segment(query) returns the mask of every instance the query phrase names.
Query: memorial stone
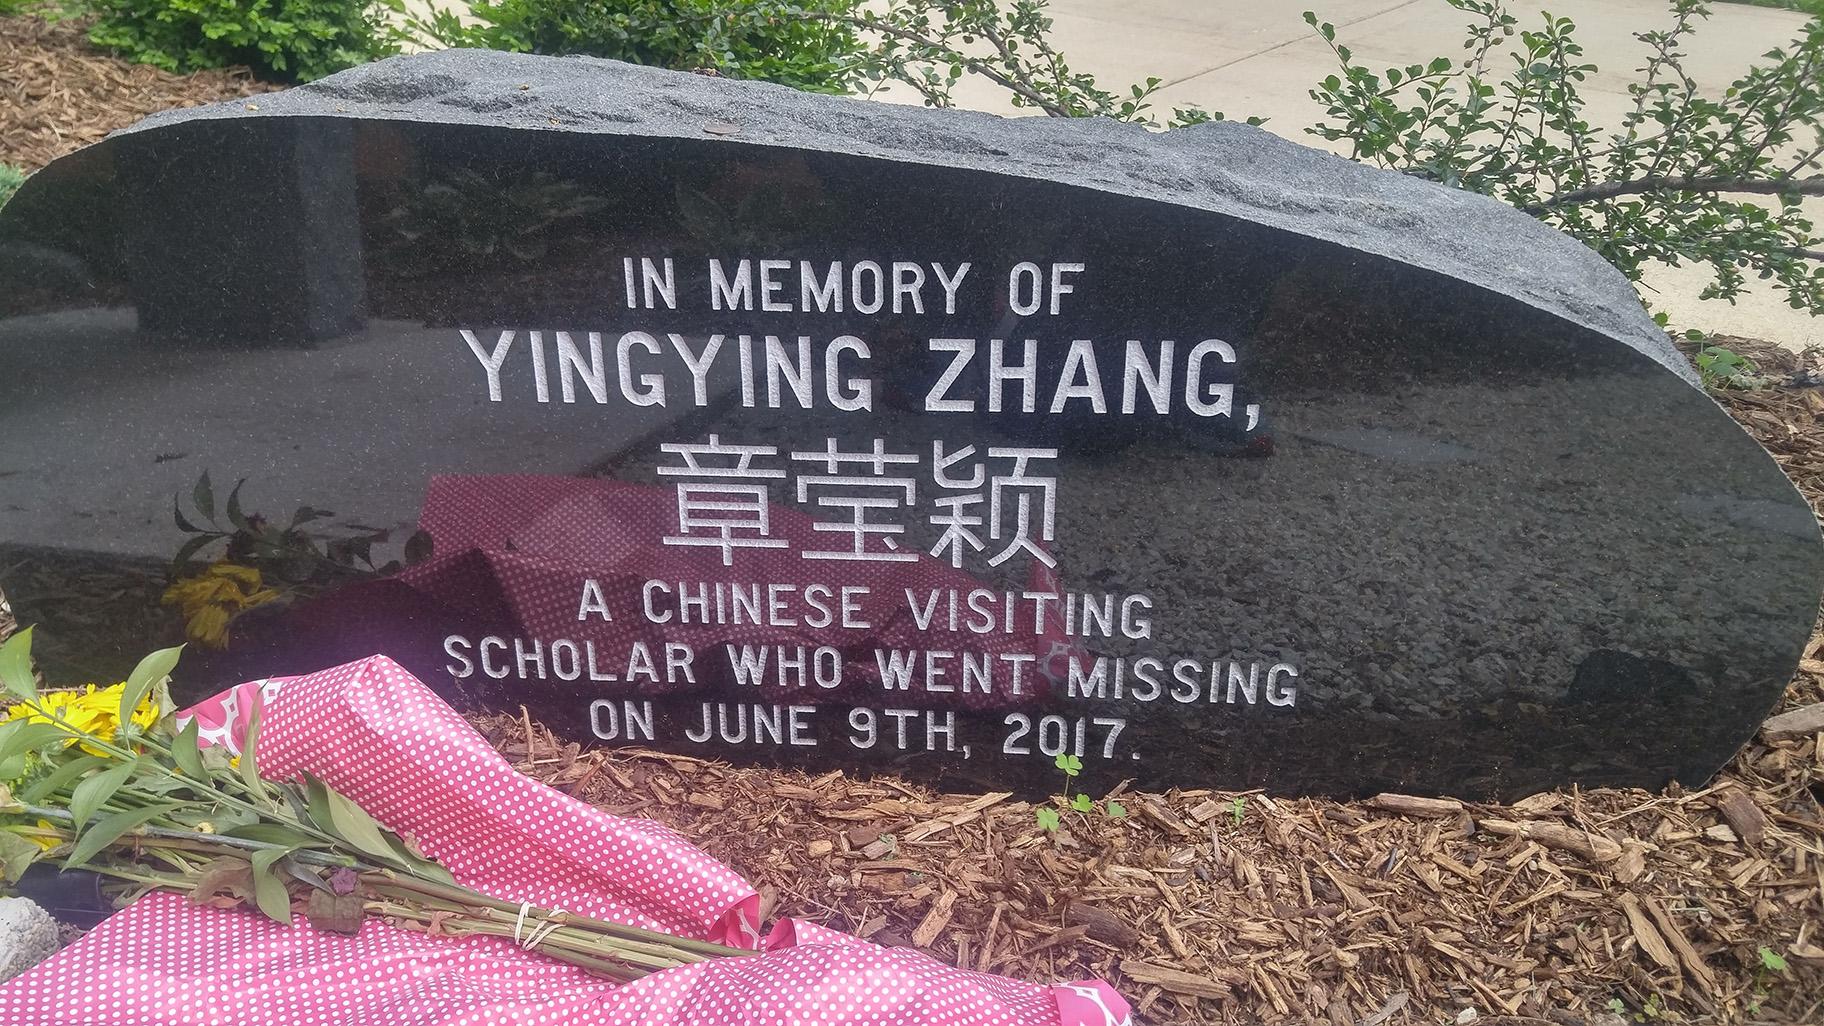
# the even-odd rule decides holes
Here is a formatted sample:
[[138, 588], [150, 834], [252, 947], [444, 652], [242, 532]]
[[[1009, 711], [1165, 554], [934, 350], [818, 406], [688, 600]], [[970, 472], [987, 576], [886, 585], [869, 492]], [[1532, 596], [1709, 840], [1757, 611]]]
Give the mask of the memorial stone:
[[1213, 787], [1349, 795], [1388, 790], [1510, 797], [1557, 786], [1701, 783], [1746, 741], [1786, 685], [1817, 614], [1822, 553], [1813, 514], [1771, 458], [1709, 399], [1623, 278], [1594, 253], [1498, 202], [1349, 163], [1242, 125], [1172, 131], [897, 107], [597, 61], [457, 51], [388, 60], [273, 96], [160, 115], [33, 175], [0, 223], [0, 579], [59, 679], [116, 680], [146, 649], [191, 637], [178, 677], [196, 692], [386, 652], [462, 706], [530, 711], [574, 740], [813, 768], [885, 769], [955, 788], [1059, 790], [1059, 757], [1081, 760], [1077, 786]]

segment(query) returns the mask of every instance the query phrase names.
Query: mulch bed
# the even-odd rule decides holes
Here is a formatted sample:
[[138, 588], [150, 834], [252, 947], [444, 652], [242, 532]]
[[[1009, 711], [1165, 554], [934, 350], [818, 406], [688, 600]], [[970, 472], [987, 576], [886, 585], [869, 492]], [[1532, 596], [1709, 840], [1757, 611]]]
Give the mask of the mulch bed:
[[255, 81], [244, 68], [179, 75], [113, 58], [87, 44], [85, 23], [75, 21], [50, 23], [35, 17], [0, 18], [0, 162], [33, 171], [64, 154], [91, 143], [156, 111], [209, 103], [271, 91], [275, 86]]
[[[1503, 806], [1388, 796], [1356, 803], [1201, 790], [1121, 794], [1130, 814], [1119, 821], [1065, 812], [1057, 834], [1038, 830], [1031, 805], [1004, 794], [944, 795], [901, 781], [737, 768], [682, 756], [633, 750], [581, 751], [530, 719], [495, 715], [474, 720], [524, 770], [591, 803], [668, 823], [756, 883], [772, 916], [809, 918], [889, 944], [911, 944], [954, 964], [1046, 981], [1105, 975], [1134, 999], [1147, 1023], [1326, 1023], [1340, 1026], [1477, 1021], [1488, 1026], [1719, 1022], [1816, 1023], [1824, 1008], [1824, 736], [1760, 737], [1705, 789], [1557, 791]], [[269, 88], [236, 71], [175, 76], [94, 52], [76, 25], [0, 18], [0, 160], [32, 169], [154, 111], [249, 95]], [[1818, 360], [1742, 340], [1723, 340], [1785, 385], [1719, 396], [1824, 512], [1824, 393]], [[1782, 709], [1824, 702], [1824, 634], [1814, 636]], [[1785, 958], [1786, 970], [1769, 969], [1761, 949]]]
[[[1121, 821], [1066, 812], [1056, 835], [1038, 829], [1031, 804], [1002, 795], [943, 795], [891, 778], [814, 777], [633, 750], [580, 752], [535, 723], [509, 715], [474, 720], [521, 769], [608, 811], [664, 821], [756, 883], [771, 915], [807, 918], [890, 944], [912, 944], [949, 963], [1045, 981], [1105, 976], [1135, 999], [1146, 1023], [1464, 1023], [1469, 1008], [1488, 1026], [1632, 1022], [1816, 1023], [1824, 1003], [1824, 810], [1824, 738], [1755, 741], [1705, 789], [1554, 791], [1504, 806], [1390, 796], [1348, 803], [1196, 789], [1120, 796], [1130, 814]], [[1824, 636], [1816, 637], [1785, 707], [1824, 702]], [[1761, 947], [1786, 959], [1785, 972], [1766, 968]]]

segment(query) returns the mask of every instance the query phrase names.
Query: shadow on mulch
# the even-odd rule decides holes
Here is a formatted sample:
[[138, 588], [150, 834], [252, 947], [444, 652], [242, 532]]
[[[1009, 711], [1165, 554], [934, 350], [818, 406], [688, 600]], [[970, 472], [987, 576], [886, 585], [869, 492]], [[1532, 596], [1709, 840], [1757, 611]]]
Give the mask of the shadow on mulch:
[[176, 75], [145, 65], [133, 64], [95, 49], [86, 40], [86, 24], [78, 21], [47, 22], [34, 16], [0, 18], [0, 162], [34, 171], [57, 158], [158, 111], [204, 104], [271, 91], [278, 87], [254, 80], [244, 68]]

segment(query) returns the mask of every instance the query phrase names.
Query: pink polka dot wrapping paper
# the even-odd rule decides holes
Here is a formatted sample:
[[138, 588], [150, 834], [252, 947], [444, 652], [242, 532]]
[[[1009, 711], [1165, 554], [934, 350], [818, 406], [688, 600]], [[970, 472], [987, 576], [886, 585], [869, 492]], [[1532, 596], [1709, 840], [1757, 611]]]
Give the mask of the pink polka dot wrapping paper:
[[508, 939], [435, 937], [369, 920], [354, 937], [320, 933], [303, 924], [286, 927], [249, 912], [199, 907], [171, 894], [148, 894], [43, 964], [0, 987], [0, 1025], [91, 1024], [99, 1026], [486, 1026], [511, 1023], [534, 1026], [1121, 1026], [1131, 1021], [1126, 1004], [1100, 980], [1049, 987], [953, 968], [910, 949], [884, 948], [814, 924], [786, 919], [762, 940], [757, 932], [758, 897], [745, 881], [662, 824], [608, 815], [519, 774], [446, 704], [391, 660], [378, 656], [306, 676], [244, 684], [191, 710], [204, 734], [237, 748], [254, 706], [262, 708], [257, 754], [263, 774], [276, 778], [314, 773], [416, 843], [467, 885], [504, 899], [557, 907], [642, 927], [765, 951], [755, 957], [711, 960], [617, 984], [521, 949]]

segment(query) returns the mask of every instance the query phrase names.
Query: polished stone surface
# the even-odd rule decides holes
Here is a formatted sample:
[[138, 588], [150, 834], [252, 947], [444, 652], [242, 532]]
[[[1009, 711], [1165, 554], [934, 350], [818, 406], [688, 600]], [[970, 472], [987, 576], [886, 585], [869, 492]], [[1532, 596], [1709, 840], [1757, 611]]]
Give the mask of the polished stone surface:
[[226, 525], [225, 496], [281, 525], [302, 505], [335, 513], [298, 526], [318, 541], [389, 531], [370, 555], [400, 571], [336, 574], [234, 543], [284, 595], [235, 619], [226, 649], [193, 648], [180, 675], [193, 690], [386, 652], [459, 701], [530, 707], [575, 738], [816, 767], [882, 765], [954, 786], [1057, 790], [1056, 752], [1078, 753], [1091, 792], [1119, 782], [1350, 794], [1387, 790], [1511, 796], [1559, 785], [1699, 783], [1736, 751], [1785, 686], [1817, 610], [1821, 550], [1812, 514], [1769, 457], [1703, 394], [1618, 276], [1584, 248], [1497, 204], [1347, 164], [1234, 125], [1157, 136], [1103, 124], [1024, 122], [892, 108], [596, 62], [462, 53], [389, 62], [271, 98], [158, 118], [35, 175], [0, 219], [0, 580], [56, 670], [101, 680], [182, 631], [163, 579], [202, 498]]

